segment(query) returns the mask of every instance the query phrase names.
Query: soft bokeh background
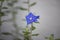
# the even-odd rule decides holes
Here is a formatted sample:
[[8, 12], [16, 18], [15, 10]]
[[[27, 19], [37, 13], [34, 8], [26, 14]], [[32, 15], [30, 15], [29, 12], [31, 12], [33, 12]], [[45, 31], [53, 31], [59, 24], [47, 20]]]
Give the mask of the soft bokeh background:
[[[40, 35], [36, 37], [33, 37], [34, 40], [46, 40], [44, 38], [45, 36], [49, 36], [50, 34], [54, 34], [55, 36], [55, 38], [60, 38], [60, 0], [30, 0], [30, 3], [35, 2], [36, 2], [38, 3], [34, 6], [30, 8], [30, 11], [34, 13], [33, 14], [41, 16], [40, 17], [39, 22], [41, 23], [39, 24], [35, 24], [35, 25], [37, 29], [32, 33], [39, 33]], [[26, 25], [26, 21], [24, 21], [22, 20], [26, 18], [25, 17], [28, 13], [29, 12], [25, 11], [18, 10], [18, 15], [17, 13], [16, 20], [17, 24], [20, 28], [24, 28]], [[4, 24], [3, 22], [2, 28], [2, 32], [10, 32], [15, 29], [13, 27], [12, 25], [12, 22], [5, 22]], [[22, 3], [24, 1], [28, 1], [26, 0], [19, 0], [19, 2], [15, 5], [18, 6], [22, 6], [26, 8], [27, 8], [27, 5]], [[7, 15], [9, 16], [3, 17], [4, 20], [12, 18], [11, 15], [12, 14]], [[10, 35], [9, 37], [7, 36], [3, 37], [6, 39], [4, 40], [12, 40], [12, 37]], [[21, 31], [21, 30], [20, 29], [20, 31]]]

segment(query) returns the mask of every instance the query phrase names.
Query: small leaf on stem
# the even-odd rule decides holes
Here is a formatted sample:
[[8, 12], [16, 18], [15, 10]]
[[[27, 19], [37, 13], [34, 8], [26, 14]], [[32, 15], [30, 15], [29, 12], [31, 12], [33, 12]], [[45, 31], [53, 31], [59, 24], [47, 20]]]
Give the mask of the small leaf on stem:
[[26, 8], [20, 7], [18, 8], [21, 10], [28, 10]]
[[29, 5], [32, 6], [33, 6], [37, 3], [35, 2], [31, 4]]
[[38, 22], [33, 22], [36, 23], [40, 23]]
[[32, 34], [32, 36], [38, 36], [40, 34]]
[[31, 27], [32, 31], [36, 29], [37, 28], [33, 26]]

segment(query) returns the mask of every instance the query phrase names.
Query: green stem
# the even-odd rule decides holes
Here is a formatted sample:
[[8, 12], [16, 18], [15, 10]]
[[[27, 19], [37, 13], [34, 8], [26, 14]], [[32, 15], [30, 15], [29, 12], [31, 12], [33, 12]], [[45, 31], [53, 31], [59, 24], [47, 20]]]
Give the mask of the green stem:
[[1, 27], [2, 23], [1, 18], [2, 17], [1, 14], [2, 7], [3, 3], [3, 1], [1, 1], [0, 10], [0, 37], [1, 35]]
[[[32, 36], [31, 38], [32, 34], [32, 29], [30, 29], [30, 31], [29, 40], [32, 40]], [[30, 0], [28, 0], [28, 14], [30, 11]], [[32, 28], [32, 23], [31, 26]], [[27, 26], [28, 26], [28, 25], [27, 24]]]
[[[30, 34], [28, 38], [27, 36], [28, 39], [25, 38], [24, 40], [32, 40], [32, 29], [30, 29]], [[28, 14], [30, 11], [30, 0], [28, 0]], [[33, 26], [31, 23], [31, 28]], [[28, 25], [25, 27], [28, 28]]]
[[28, 0], [28, 14], [30, 11], [30, 0]]
[[32, 40], [32, 31], [33, 23], [31, 24], [30, 33], [30, 40]]
[[1, 17], [1, 13], [3, 2], [1, 0], [0, 11], [0, 33], [1, 31], [1, 24], [2, 26]]
[[[32, 40], [32, 29], [30, 29], [30, 31], [29, 40]], [[30, 11], [30, 0], [28, 0], [28, 14]], [[33, 24], [33, 22], [31, 25], [32, 28]]]
[[0, 28], [2, 24], [1, 19], [1, 13], [3, 2], [4, 1], [1, 1], [0, 10]]

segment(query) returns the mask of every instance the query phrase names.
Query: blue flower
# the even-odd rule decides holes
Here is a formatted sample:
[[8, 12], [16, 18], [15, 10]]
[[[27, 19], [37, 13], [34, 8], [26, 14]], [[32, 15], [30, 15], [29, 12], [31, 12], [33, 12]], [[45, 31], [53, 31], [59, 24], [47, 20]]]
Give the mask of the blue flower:
[[30, 12], [26, 17], [27, 25], [33, 23], [33, 22], [37, 22], [37, 19], [39, 19], [39, 16], [36, 16], [34, 15]]

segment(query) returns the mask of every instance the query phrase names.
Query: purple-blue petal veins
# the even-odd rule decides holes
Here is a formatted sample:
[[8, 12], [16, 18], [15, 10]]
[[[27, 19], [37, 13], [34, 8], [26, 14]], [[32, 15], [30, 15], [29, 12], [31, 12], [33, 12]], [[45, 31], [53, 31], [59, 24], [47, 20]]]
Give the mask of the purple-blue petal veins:
[[27, 25], [33, 23], [33, 22], [37, 22], [38, 20], [36, 19], [39, 19], [39, 16], [36, 16], [34, 15], [30, 12], [26, 17]]

